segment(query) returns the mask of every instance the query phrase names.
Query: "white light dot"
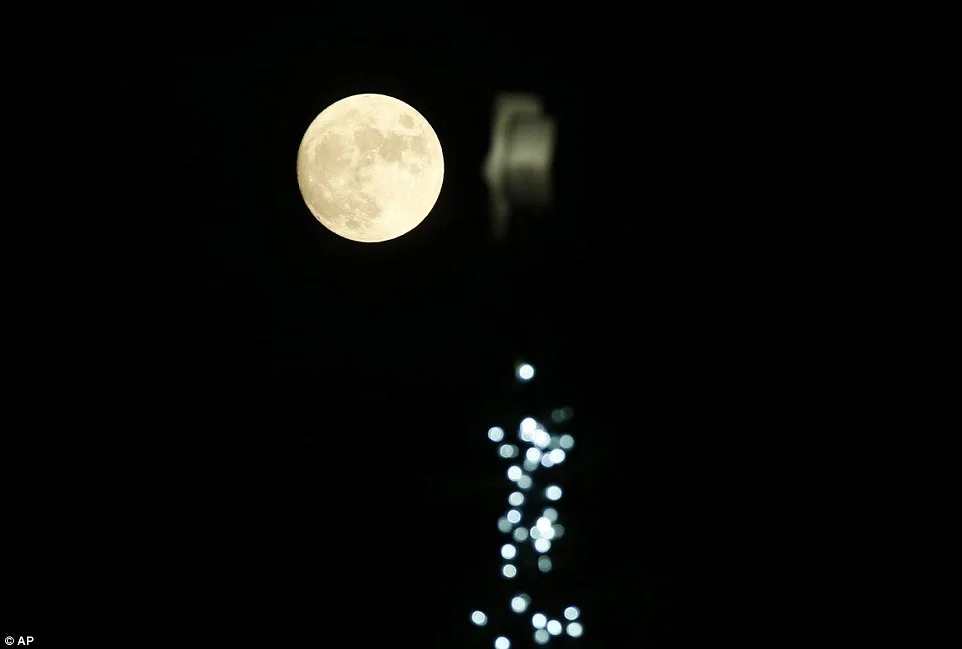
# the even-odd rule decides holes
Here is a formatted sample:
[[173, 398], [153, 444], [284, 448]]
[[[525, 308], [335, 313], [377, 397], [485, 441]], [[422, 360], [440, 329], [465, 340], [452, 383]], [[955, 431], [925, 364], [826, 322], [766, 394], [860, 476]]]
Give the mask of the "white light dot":
[[496, 649], [509, 649], [511, 645], [510, 641], [505, 636], [499, 636], [495, 641], [494, 645]]
[[519, 479], [523, 473], [521, 467], [517, 466], [511, 466], [507, 471], [507, 476], [511, 481], [515, 481]]
[[567, 627], [567, 632], [569, 636], [574, 637], [581, 637], [583, 633], [583, 628], [581, 624], [577, 622], [571, 622]]
[[538, 629], [534, 635], [534, 639], [537, 644], [543, 645], [548, 643], [550, 639], [550, 634], [546, 630], [542, 629]]
[[552, 521], [548, 518], [543, 516], [538, 518], [535, 525], [541, 534], [541, 536], [544, 536], [545, 531], [552, 529]]
[[487, 616], [483, 612], [479, 611], [474, 611], [471, 615], [471, 620], [475, 625], [480, 626], [484, 626], [487, 622]]
[[541, 458], [542, 452], [537, 448], [532, 447], [526, 450], [525, 456], [526, 460], [535, 463], [539, 462]]
[[517, 370], [517, 375], [520, 380], [524, 381], [528, 381], [532, 379], [535, 375], [535, 371], [534, 367], [529, 364], [525, 363], [520, 365]]
[[510, 521], [505, 517], [503, 516], [499, 518], [497, 525], [500, 531], [506, 533], [511, 533], [513, 526]]
[[550, 454], [545, 454], [541, 457], [540, 464], [546, 468], [551, 468], [554, 464]]
[[541, 553], [545, 553], [549, 551], [551, 547], [551, 541], [545, 538], [539, 538], [534, 541], [534, 546], [537, 552]]
[[524, 595], [520, 595], [512, 598], [511, 602], [511, 606], [512, 610], [516, 613], [523, 613], [527, 608], [530, 602], [530, 598]]
[[552, 635], [556, 636], [562, 634], [562, 624], [557, 620], [551, 620], [547, 622], [546, 628], [548, 632]]
[[564, 616], [567, 620], [572, 621], [578, 619], [580, 612], [578, 608], [573, 606], [565, 607]]
[[501, 555], [504, 559], [509, 560], [513, 559], [516, 555], [517, 551], [514, 545], [510, 544], [504, 544], [501, 549]]
[[539, 629], [544, 628], [547, 622], [546, 616], [540, 613], [537, 613], [532, 616], [532, 626]]
[[549, 455], [551, 459], [554, 464], [560, 464], [565, 460], [566, 456], [565, 451], [559, 448], [551, 451]]
[[532, 486], [533, 482], [530, 476], [526, 475], [522, 475], [517, 481], [518, 487], [522, 489], [528, 489]]
[[515, 524], [519, 523], [521, 519], [521, 515], [519, 511], [515, 509], [510, 509], [507, 513], [506, 517], [510, 523]]
[[537, 428], [538, 425], [536, 420], [531, 417], [527, 417], [522, 420], [520, 427], [521, 433], [526, 433], [533, 434]]
[[535, 526], [534, 526], [530, 528], [530, 535], [532, 539], [537, 539], [542, 537], [540, 530]]
[[505, 564], [502, 569], [502, 573], [505, 578], [511, 579], [515, 577], [517, 573], [517, 570], [515, 566], [511, 564]]
[[542, 516], [552, 523], [556, 522], [558, 517], [558, 513], [556, 509], [552, 507], [548, 507], [543, 510]]
[[491, 441], [495, 442], [499, 442], [503, 439], [504, 435], [504, 430], [500, 427], [495, 426], [488, 429], [488, 437]]
[[546, 556], [541, 556], [538, 560], [538, 567], [541, 572], [546, 573], [551, 571], [552, 567], [552, 562], [550, 558]]
[[518, 527], [514, 529], [513, 535], [514, 539], [519, 542], [524, 542], [528, 537], [528, 531], [523, 527]]
[[560, 446], [562, 449], [569, 450], [574, 446], [574, 439], [572, 435], [568, 434], [563, 434], [560, 439]]
[[499, 453], [502, 458], [512, 458], [517, 456], [519, 452], [518, 446], [508, 444], [504, 444], [499, 447]]
[[509, 495], [508, 500], [509, 504], [516, 507], [522, 505], [524, 501], [524, 497], [522, 493], [518, 492], [513, 492]]
[[548, 487], [545, 491], [545, 496], [550, 500], [555, 501], [559, 500], [562, 496], [562, 492], [561, 487], [554, 485]]
[[546, 431], [542, 429], [538, 429], [533, 432], [532, 440], [536, 446], [540, 448], [544, 448], [548, 446], [550, 442], [550, 434]]
[[539, 466], [539, 462], [533, 462], [529, 459], [525, 459], [523, 463], [524, 470], [530, 472], [536, 470]]

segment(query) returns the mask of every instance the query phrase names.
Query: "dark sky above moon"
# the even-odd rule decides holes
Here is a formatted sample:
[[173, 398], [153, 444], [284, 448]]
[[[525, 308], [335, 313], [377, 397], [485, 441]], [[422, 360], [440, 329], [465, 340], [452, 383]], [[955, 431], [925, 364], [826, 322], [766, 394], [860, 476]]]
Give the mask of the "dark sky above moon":
[[[76, 322], [93, 332], [71, 350], [78, 386], [102, 380], [101, 397], [82, 400], [106, 440], [106, 453], [80, 450], [112, 470], [123, 465], [130, 502], [103, 505], [103, 517], [144, 531], [151, 563], [135, 562], [139, 581], [175, 583], [185, 620], [231, 626], [212, 603], [300, 639], [323, 624], [405, 646], [474, 647], [467, 614], [499, 595], [496, 518], [505, 498], [504, 468], [484, 434], [495, 423], [510, 430], [524, 417], [571, 405], [577, 445], [564, 475], [567, 539], [558, 574], [585, 615], [585, 646], [696, 646], [712, 634], [724, 513], [726, 435], [737, 426], [739, 355], [745, 292], [744, 232], [719, 190], [719, 174], [738, 167], [720, 106], [731, 102], [724, 76], [701, 39], [650, 20], [621, 21], [606, 15], [555, 16], [524, 10], [512, 17], [466, 10], [396, 12], [390, 19], [344, 9], [301, 15], [260, 7], [214, 18], [169, 14], [133, 19], [89, 49], [89, 119], [103, 195], [87, 222], [110, 224], [75, 272], [96, 274], [96, 281], [66, 274]], [[409, 102], [430, 120], [445, 149], [445, 185], [432, 216], [408, 235], [382, 245], [358, 245], [317, 225], [298, 193], [294, 163], [300, 138], [318, 112], [339, 98], [362, 92], [384, 93]], [[493, 96], [502, 91], [536, 92], [558, 124], [554, 206], [544, 215], [519, 215], [506, 242], [491, 241], [481, 166], [487, 151]], [[537, 367], [536, 380], [523, 388], [514, 381], [514, 364], [522, 358]]]

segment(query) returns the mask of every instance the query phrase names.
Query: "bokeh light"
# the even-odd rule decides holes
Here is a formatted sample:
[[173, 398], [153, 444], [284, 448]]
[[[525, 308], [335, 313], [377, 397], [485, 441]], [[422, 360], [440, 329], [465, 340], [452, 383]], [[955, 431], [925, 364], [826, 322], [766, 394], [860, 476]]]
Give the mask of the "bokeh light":
[[[518, 427], [518, 435], [524, 446], [505, 442], [504, 428], [493, 426], [488, 430], [488, 438], [498, 445], [498, 453], [501, 458], [520, 462], [521, 466], [513, 463], [507, 470], [507, 478], [517, 486], [506, 497], [511, 508], [498, 518], [498, 530], [510, 535], [514, 543], [504, 543], [499, 551], [504, 562], [501, 568], [502, 577], [510, 580], [519, 576], [519, 565], [529, 565], [530, 557], [535, 558], [538, 571], [549, 574], [553, 568], [552, 560], [548, 554], [554, 541], [564, 536], [565, 529], [558, 521], [560, 512], [553, 506], [544, 507], [540, 516], [533, 511], [528, 511], [529, 522], [522, 524], [522, 508], [538, 506], [538, 493], [546, 500], [556, 502], [562, 498], [563, 490], [558, 484], [538, 485], [538, 492], [528, 491], [535, 486], [537, 471], [552, 468], [566, 461], [575, 441], [571, 434], [552, 434], [536, 418], [528, 416], [522, 419]], [[580, 610], [574, 606], [567, 606], [563, 612], [563, 619], [549, 619], [544, 613], [536, 613], [531, 617], [535, 644], [548, 645], [552, 637], [566, 633], [573, 638], [582, 636], [583, 628], [579, 620]], [[518, 614], [528, 611], [532, 600], [526, 593], [518, 593], [509, 598], [510, 609]], [[535, 369], [530, 363], [519, 363], [515, 369], [517, 379], [522, 382], [531, 381], [535, 375]], [[550, 415], [551, 422], [560, 423], [572, 418], [573, 410], [569, 407], [554, 409]], [[483, 611], [477, 610], [471, 613], [471, 622], [477, 626], [485, 626], [490, 619]], [[510, 649], [511, 644], [506, 636], [497, 636], [494, 641], [495, 649]], [[530, 538], [531, 546], [526, 543]]]
[[531, 365], [527, 363], [523, 363], [518, 366], [516, 372], [517, 378], [523, 382], [530, 381], [534, 377], [535, 373], [535, 368]]
[[550, 434], [543, 429], [539, 428], [533, 431], [532, 440], [537, 447], [542, 449], [546, 447], [550, 444]]
[[499, 453], [501, 457], [507, 459], [516, 457], [519, 453], [519, 450], [517, 446], [509, 444], [502, 444], [499, 448]]
[[512, 598], [511, 603], [511, 609], [516, 613], [523, 613], [528, 607], [530, 603], [530, 597], [524, 594], [520, 594]]

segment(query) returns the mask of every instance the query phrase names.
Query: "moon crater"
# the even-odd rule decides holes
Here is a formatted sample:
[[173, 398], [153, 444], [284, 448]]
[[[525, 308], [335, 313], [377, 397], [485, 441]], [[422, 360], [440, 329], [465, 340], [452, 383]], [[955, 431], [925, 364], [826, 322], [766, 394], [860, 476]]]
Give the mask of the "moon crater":
[[336, 234], [355, 241], [378, 242], [402, 236], [421, 223], [433, 207], [440, 193], [444, 168], [440, 143], [432, 127], [415, 109], [401, 101], [384, 95], [366, 94], [349, 97], [329, 106], [310, 125], [302, 140], [297, 159], [298, 182], [305, 203], [318, 221]]

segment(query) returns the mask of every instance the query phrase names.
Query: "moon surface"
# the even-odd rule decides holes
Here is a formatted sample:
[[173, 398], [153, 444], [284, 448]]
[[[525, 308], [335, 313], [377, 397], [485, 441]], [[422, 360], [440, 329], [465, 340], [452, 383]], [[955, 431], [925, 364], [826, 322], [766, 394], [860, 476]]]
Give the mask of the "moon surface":
[[297, 159], [297, 177], [302, 197], [316, 220], [336, 234], [356, 242], [380, 242], [400, 237], [418, 226], [428, 215], [439, 197], [444, 175], [444, 161], [440, 142], [433, 128], [418, 111], [398, 99], [378, 94], [359, 94], [339, 100], [321, 112], [309, 126], [300, 144]]

